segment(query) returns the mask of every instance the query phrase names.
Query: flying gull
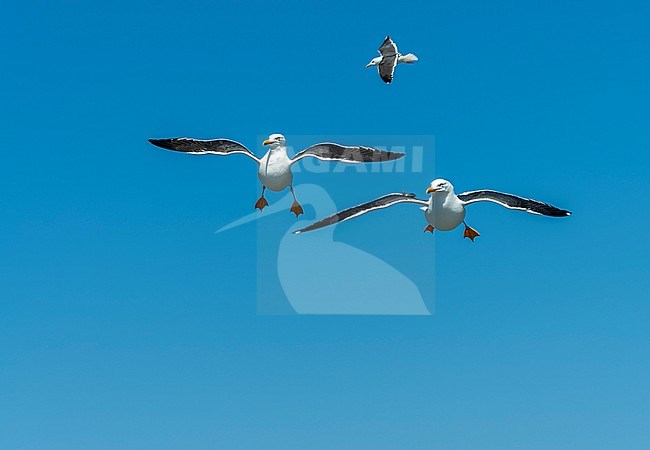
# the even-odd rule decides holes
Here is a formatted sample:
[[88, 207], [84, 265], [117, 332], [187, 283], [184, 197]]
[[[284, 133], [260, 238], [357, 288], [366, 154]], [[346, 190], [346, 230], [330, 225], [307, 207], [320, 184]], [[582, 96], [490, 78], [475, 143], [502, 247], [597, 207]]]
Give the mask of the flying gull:
[[433, 233], [434, 229], [442, 231], [449, 231], [454, 229], [462, 223], [465, 225], [464, 237], [474, 240], [479, 234], [476, 230], [468, 226], [465, 222], [466, 211], [465, 206], [474, 202], [485, 201], [497, 203], [509, 209], [519, 210], [534, 214], [556, 217], [570, 216], [570, 212], [539, 201], [490, 190], [484, 190], [470, 191], [456, 195], [453, 186], [449, 181], [442, 179], [432, 180], [430, 187], [426, 188], [426, 193], [431, 195], [428, 200], [417, 199], [414, 194], [397, 193], [389, 194], [374, 200], [339, 212], [292, 233], [297, 234], [318, 229], [354, 218], [374, 210], [383, 209], [399, 203], [412, 203], [420, 205], [428, 224], [423, 231]]
[[209, 154], [220, 155], [243, 154], [255, 161], [258, 165], [258, 177], [262, 184], [262, 194], [253, 207], [261, 210], [269, 204], [264, 196], [266, 188], [275, 191], [281, 191], [288, 187], [292, 194], [294, 201], [290, 211], [298, 216], [304, 212], [296, 197], [293, 188], [293, 174], [291, 170], [292, 165], [303, 158], [312, 157], [327, 161], [339, 161], [347, 163], [359, 163], [382, 162], [398, 159], [406, 154], [379, 150], [371, 147], [357, 146], [346, 146], [334, 143], [320, 143], [307, 148], [299, 152], [292, 158], [287, 155], [286, 140], [282, 134], [273, 134], [263, 142], [264, 146], [270, 146], [270, 150], [260, 159], [242, 144], [228, 139], [201, 140], [190, 138], [148, 139], [151, 144], [162, 148], [192, 154]]
[[384, 41], [378, 50], [381, 56], [373, 58], [367, 65], [366, 68], [373, 66], [378, 66], [378, 71], [382, 80], [388, 84], [392, 81], [395, 68], [398, 63], [406, 63], [411, 64], [418, 60], [418, 59], [415, 55], [410, 53], [402, 56], [398, 51], [396, 44], [391, 40], [390, 36], [386, 36]]

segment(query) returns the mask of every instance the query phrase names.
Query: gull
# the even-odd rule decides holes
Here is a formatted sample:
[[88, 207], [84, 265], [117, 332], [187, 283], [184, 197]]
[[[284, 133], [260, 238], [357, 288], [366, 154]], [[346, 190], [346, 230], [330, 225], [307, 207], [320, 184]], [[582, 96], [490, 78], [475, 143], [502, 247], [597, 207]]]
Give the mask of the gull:
[[290, 167], [298, 161], [306, 157], [312, 157], [327, 161], [339, 161], [347, 163], [358, 163], [383, 162], [401, 158], [406, 154], [379, 150], [371, 147], [357, 146], [347, 146], [326, 142], [313, 145], [299, 152], [292, 159], [287, 155], [286, 138], [281, 134], [272, 134], [262, 144], [271, 147], [263, 157], [259, 158], [243, 145], [232, 140], [224, 139], [203, 140], [187, 138], [149, 139], [149, 143], [162, 148], [196, 155], [209, 154], [220, 155], [243, 154], [255, 161], [258, 165], [258, 177], [262, 185], [262, 194], [253, 207], [260, 210], [269, 205], [264, 195], [267, 188], [273, 191], [281, 191], [289, 187], [294, 201], [290, 210], [297, 216], [303, 213], [303, 209], [296, 199], [293, 187], [293, 174]]
[[479, 234], [476, 230], [468, 226], [465, 222], [466, 211], [465, 206], [469, 204], [481, 201], [487, 201], [496, 203], [509, 209], [519, 210], [534, 214], [555, 217], [570, 216], [570, 212], [539, 201], [491, 190], [483, 190], [469, 191], [456, 195], [453, 186], [449, 181], [442, 179], [434, 179], [426, 190], [426, 194], [432, 194], [428, 200], [417, 199], [415, 194], [397, 193], [388, 194], [377, 199], [339, 212], [292, 233], [296, 234], [311, 231], [351, 219], [372, 211], [385, 208], [400, 203], [407, 203], [420, 204], [428, 224], [423, 231], [432, 233], [436, 229], [440, 231], [449, 231], [454, 229], [462, 223], [465, 227], [464, 238], [468, 238], [473, 241]]
[[378, 71], [381, 78], [385, 83], [390, 84], [393, 78], [395, 68], [398, 63], [405, 63], [412, 64], [419, 59], [414, 54], [410, 53], [402, 56], [398, 51], [396, 44], [391, 40], [390, 36], [386, 36], [384, 41], [378, 50], [381, 56], [373, 58], [365, 67], [378, 66]]

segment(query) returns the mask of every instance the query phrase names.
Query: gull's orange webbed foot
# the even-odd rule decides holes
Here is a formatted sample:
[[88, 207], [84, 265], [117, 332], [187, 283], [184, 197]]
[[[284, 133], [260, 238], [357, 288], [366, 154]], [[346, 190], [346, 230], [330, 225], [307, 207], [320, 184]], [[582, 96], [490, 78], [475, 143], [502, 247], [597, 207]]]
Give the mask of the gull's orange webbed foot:
[[304, 213], [302, 206], [296, 201], [294, 201], [290, 210], [292, 212], [298, 217], [299, 215]]
[[474, 243], [474, 239], [480, 235], [476, 230], [470, 227], [465, 224], [464, 237], [465, 238], [470, 238]]
[[433, 226], [429, 224], [430, 225], [428, 225], [424, 228], [423, 232], [427, 232], [427, 231], [433, 234], [434, 230], [434, 228]]
[[264, 196], [263, 196], [259, 198], [255, 204], [254, 208], [259, 210], [262, 211], [264, 207], [268, 206], [269, 204], [267, 201]]

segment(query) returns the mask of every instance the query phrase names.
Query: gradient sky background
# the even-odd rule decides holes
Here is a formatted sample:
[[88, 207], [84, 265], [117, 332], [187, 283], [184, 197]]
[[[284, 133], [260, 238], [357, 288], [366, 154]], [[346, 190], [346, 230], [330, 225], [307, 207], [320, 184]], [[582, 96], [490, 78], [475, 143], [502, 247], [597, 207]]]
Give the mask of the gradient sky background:
[[[650, 288], [648, 226], [650, 123], [650, 6], [645, 2], [491, 2], [469, 1], [280, 3], [183, 1], [141, 2], [57, 2], [9, 0], [3, 3], [0, 116], [3, 158], [0, 171], [0, 447], [5, 448], [567, 448], [648, 448], [650, 417]], [[423, 236], [424, 219], [404, 205], [337, 227], [334, 238], [387, 258], [401, 255], [436, 313], [429, 317], [259, 315], [256, 287], [257, 227], [253, 223], [216, 235], [215, 229], [250, 212], [259, 192], [253, 165], [245, 158], [192, 157], [154, 149], [145, 138], [166, 136], [231, 137], [261, 153], [259, 138], [276, 131], [288, 136], [433, 135], [436, 141], [435, 173], [413, 174], [410, 178], [356, 174], [300, 174], [300, 181], [327, 187], [338, 205], [347, 206], [402, 188], [422, 194], [431, 178], [448, 177], [460, 190], [491, 188], [538, 198], [575, 211], [569, 219], [555, 220], [513, 212], [489, 204], [473, 205], [467, 218], [482, 234], [475, 244], [462, 239], [462, 231]], [[394, 85], [383, 85], [374, 70], [364, 68], [387, 33], [421, 60], [413, 67], [399, 67]], [[274, 217], [288, 228], [296, 222], [288, 212]]]

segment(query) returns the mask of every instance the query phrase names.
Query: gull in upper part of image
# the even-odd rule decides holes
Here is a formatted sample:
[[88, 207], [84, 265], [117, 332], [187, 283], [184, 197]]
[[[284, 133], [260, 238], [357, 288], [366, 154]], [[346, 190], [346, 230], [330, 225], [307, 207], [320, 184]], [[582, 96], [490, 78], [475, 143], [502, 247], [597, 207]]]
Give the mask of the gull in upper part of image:
[[427, 200], [416, 198], [415, 194], [395, 193], [386, 195], [374, 200], [339, 212], [299, 230], [293, 232], [293, 234], [303, 233], [325, 227], [354, 218], [372, 211], [385, 208], [400, 203], [411, 203], [420, 205], [428, 224], [423, 231], [433, 233], [434, 230], [445, 231], [453, 230], [462, 223], [465, 227], [464, 237], [473, 240], [480, 235], [476, 230], [468, 226], [465, 222], [466, 211], [465, 206], [469, 204], [481, 201], [487, 201], [496, 203], [509, 209], [519, 210], [534, 214], [555, 217], [571, 216], [570, 212], [539, 201], [509, 194], [490, 190], [483, 190], [469, 191], [456, 195], [453, 186], [449, 181], [442, 179], [435, 179], [425, 191], [432, 196]]
[[258, 177], [262, 185], [262, 194], [253, 207], [261, 211], [269, 204], [264, 195], [267, 188], [277, 192], [289, 188], [294, 200], [290, 210], [297, 216], [303, 213], [303, 209], [297, 200], [293, 188], [293, 174], [290, 167], [298, 161], [306, 157], [311, 157], [327, 161], [337, 161], [354, 164], [391, 161], [404, 157], [404, 153], [391, 152], [363, 146], [347, 146], [326, 142], [313, 145], [299, 152], [292, 158], [288, 157], [285, 137], [281, 134], [272, 134], [262, 145], [271, 147], [263, 157], [259, 158], [243, 145], [237, 142], [227, 139], [203, 140], [188, 138], [148, 139], [151, 144], [165, 149], [197, 155], [208, 154], [220, 155], [243, 154], [255, 161], [258, 165]]
[[384, 41], [378, 50], [381, 56], [373, 58], [365, 67], [377, 66], [379, 75], [384, 82], [388, 84], [392, 83], [395, 68], [398, 63], [403, 63], [412, 64], [419, 59], [414, 54], [410, 53], [402, 56], [398, 51], [396, 44], [391, 40], [390, 36], [386, 36]]

